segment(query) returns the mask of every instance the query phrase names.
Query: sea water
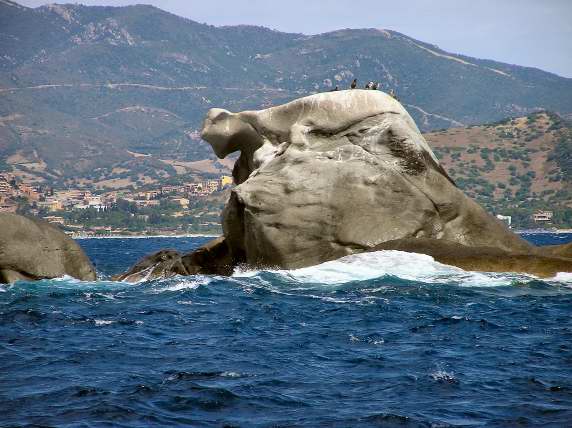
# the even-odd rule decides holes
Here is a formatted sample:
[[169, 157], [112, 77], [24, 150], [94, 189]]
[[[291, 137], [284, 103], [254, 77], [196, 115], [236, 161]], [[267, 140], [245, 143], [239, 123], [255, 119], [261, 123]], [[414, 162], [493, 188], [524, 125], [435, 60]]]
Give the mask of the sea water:
[[[173, 426], [252, 427], [370, 427], [572, 426], [572, 279], [566, 274], [545, 281], [521, 274], [468, 272], [436, 262], [429, 256], [392, 251], [356, 255], [310, 268], [292, 270], [236, 271], [233, 277], [190, 276], [132, 284], [112, 282], [109, 278], [151, 252], [168, 247], [189, 252], [209, 239], [199, 238], [83, 239], [78, 241], [96, 264], [101, 280], [89, 283], [66, 278], [0, 287], [0, 426], [117, 427]], [[572, 241], [572, 235], [538, 234], [524, 237], [541, 245]]]

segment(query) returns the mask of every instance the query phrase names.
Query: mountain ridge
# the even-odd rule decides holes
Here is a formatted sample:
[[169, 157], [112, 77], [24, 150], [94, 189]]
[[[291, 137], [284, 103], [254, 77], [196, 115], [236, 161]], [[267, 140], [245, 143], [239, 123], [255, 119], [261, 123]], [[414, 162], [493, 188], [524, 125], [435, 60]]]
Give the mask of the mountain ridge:
[[157, 158], [176, 162], [215, 161], [209, 147], [197, 137], [203, 117], [209, 108], [215, 106], [235, 111], [264, 108], [317, 92], [347, 87], [356, 76], [361, 86], [368, 80], [379, 80], [385, 91], [394, 90], [423, 131], [491, 122], [509, 117], [523, 116], [541, 110], [552, 110], [565, 117], [572, 115], [572, 80], [539, 70], [449, 53], [434, 45], [417, 40], [395, 31], [379, 29], [343, 29], [316, 35], [285, 33], [263, 27], [246, 25], [215, 27], [175, 15], [149, 5], [118, 7], [53, 4], [31, 9], [3, 0], [0, 4], [0, 159], [38, 159], [45, 163], [44, 173], [60, 183], [83, 178], [102, 168], [110, 171], [123, 162], [148, 170], [158, 167]]

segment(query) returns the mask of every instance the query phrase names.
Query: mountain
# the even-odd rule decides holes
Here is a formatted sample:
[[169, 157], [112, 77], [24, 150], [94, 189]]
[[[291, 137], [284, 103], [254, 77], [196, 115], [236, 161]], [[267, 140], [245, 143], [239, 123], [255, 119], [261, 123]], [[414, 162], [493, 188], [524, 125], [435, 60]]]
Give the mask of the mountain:
[[253, 26], [215, 27], [179, 17], [151, 6], [89, 7], [78, 5], [52, 5], [31, 9], [8, 0], [0, 0], [0, 160], [0, 169], [16, 169], [20, 174], [64, 185], [84, 180], [119, 183], [166, 179], [184, 171], [199, 173], [226, 171], [228, 165], [216, 163], [209, 147], [200, 140], [198, 131], [206, 111], [214, 106], [235, 110], [254, 109], [279, 104], [310, 93], [329, 90], [336, 85], [345, 88], [356, 76], [362, 84], [369, 80], [379, 80], [386, 91], [393, 89], [424, 131], [489, 122], [542, 110], [554, 111], [563, 116], [572, 115], [572, 80], [539, 70], [452, 54], [394, 31], [372, 29], [344, 30], [313, 36], [284, 33]]

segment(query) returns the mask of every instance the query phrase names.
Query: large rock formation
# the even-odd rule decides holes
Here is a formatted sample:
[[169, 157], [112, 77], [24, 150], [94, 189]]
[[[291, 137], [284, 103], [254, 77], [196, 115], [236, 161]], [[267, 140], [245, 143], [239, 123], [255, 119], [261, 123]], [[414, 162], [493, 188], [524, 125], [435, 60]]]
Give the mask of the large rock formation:
[[160, 276], [203, 273], [228, 274], [237, 266], [295, 268], [313, 265], [357, 252], [391, 249], [425, 253], [442, 262], [472, 270], [525, 272], [545, 277], [560, 271], [572, 271], [572, 252], [569, 247], [537, 248], [520, 238], [461, 191], [443, 169], [411, 118], [399, 102], [382, 92], [367, 90], [351, 90], [318, 94], [265, 110], [234, 113], [220, 109], [211, 109], [205, 119], [202, 136], [210, 143], [218, 157], [223, 158], [236, 151], [241, 151], [233, 172], [236, 185], [223, 213], [224, 236], [185, 256], [172, 251], [157, 253], [143, 260], [117, 279], [133, 281]]
[[444, 240], [472, 247], [493, 247], [504, 251], [526, 253], [531, 251], [531, 246], [508, 229], [460, 190], [443, 169], [406, 110], [393, 98], [379, 91], [352, 90], [317, 94], [265, 110], [234, 113], [219, 109], [210, 110], [205, 121], [202, 135], [221, 159], [237, 150], [241, 152], [233, 173], [237, 185], [223, 214], [223, 228], [229, 250], [235, 263], [292, 268], [313, 265], [357, 252], [372, 250], [384, 242], [408, 238], [423, 238]]
[[81, 280], [96, 280], [95, 269], [79, 245], [58, 228], [44, 221], [7, 213], [0, 213], [0, 283], [10, 283], [20, 280], [34, 280], [54, 278], [68, 275]]

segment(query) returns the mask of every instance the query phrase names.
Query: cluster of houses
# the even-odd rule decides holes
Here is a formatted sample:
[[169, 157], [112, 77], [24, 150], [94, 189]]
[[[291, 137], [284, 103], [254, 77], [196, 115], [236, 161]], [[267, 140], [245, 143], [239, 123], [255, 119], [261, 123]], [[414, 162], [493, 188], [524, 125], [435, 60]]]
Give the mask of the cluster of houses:
[[[538, 211], [532, 214], [532, 219], [536, 224], [541, 225], [548, 225], [548, 226], [552, 225], [553, 217], [553, 211]], [[512, 216], [507, 216], [499, 214], [496, 217], [507, 224], [509, 228], [512, 228]]]
[[161, 199], [166, 199], [179, 205], [183, 208], [187, 208], [191, 200], [209, 195], [233, 184], [232, 177], [222, 176], [217, 179], [186, 183], [181, 185], [163, 186], [151, 190], [131, 191], [111, 191], [99, 194], [95, 194], [88, 190], [78, 189], [55, 190], [47, 186], [33, 186], [20, 182], [11, 174], [3, 173], [0, 177], [0, 212], [16, 212], [20, 204], [25, 200], [35, 211], [52, 212], [74, 210], [94, 209], [98, 211], [105, 210], [112, 206], [120, 198], [134, 203], [141, 207], [159, 206]]
[[0, 175], [0, 212], [16, 212], [19, 206], [19, 202], [24, 200], [32, 202], [36, 202], [40, 200], [42, 195], [49, 193], [49, 189], [32, 186], [25, 183], [18, 183], [16, 179], [10, 174], [4, 173]]
[[[234, 184], [231, 176], [224, 176], [214, 179], [197, 182], [191, 182], [179, 185], [167, 185], [148, 190], [123, 191], [111, 191], [100, 194], [95, 194], [89, 191], [78, 189], [56, 190], [47, 186], [33, 186], [19, 181], [9, 173], [0, 173], [0, 212], [16, 212], [21, 202], [25, 201], [37, 212], [54, 212], [72, 210], [94, 209], [98, 211], [107, 210], [120, 199], [134, 203], [139, 207], [152, 207], [159, 206], [162, 200], [167, 200], [178, 205], [183, 209], [187, 209], [193, 199], [204, 197]], [[537, 211], [532, 215], [532, 219], [536, 224], [551, 225], [553, 218], [553, 211]], [[512, 226], [512, 216], [496, 215], [499, 220], [506, 222], [508, 226]], [[53, 216], [46, 216], [56, 222], [60, 221], [60, 217]]]

